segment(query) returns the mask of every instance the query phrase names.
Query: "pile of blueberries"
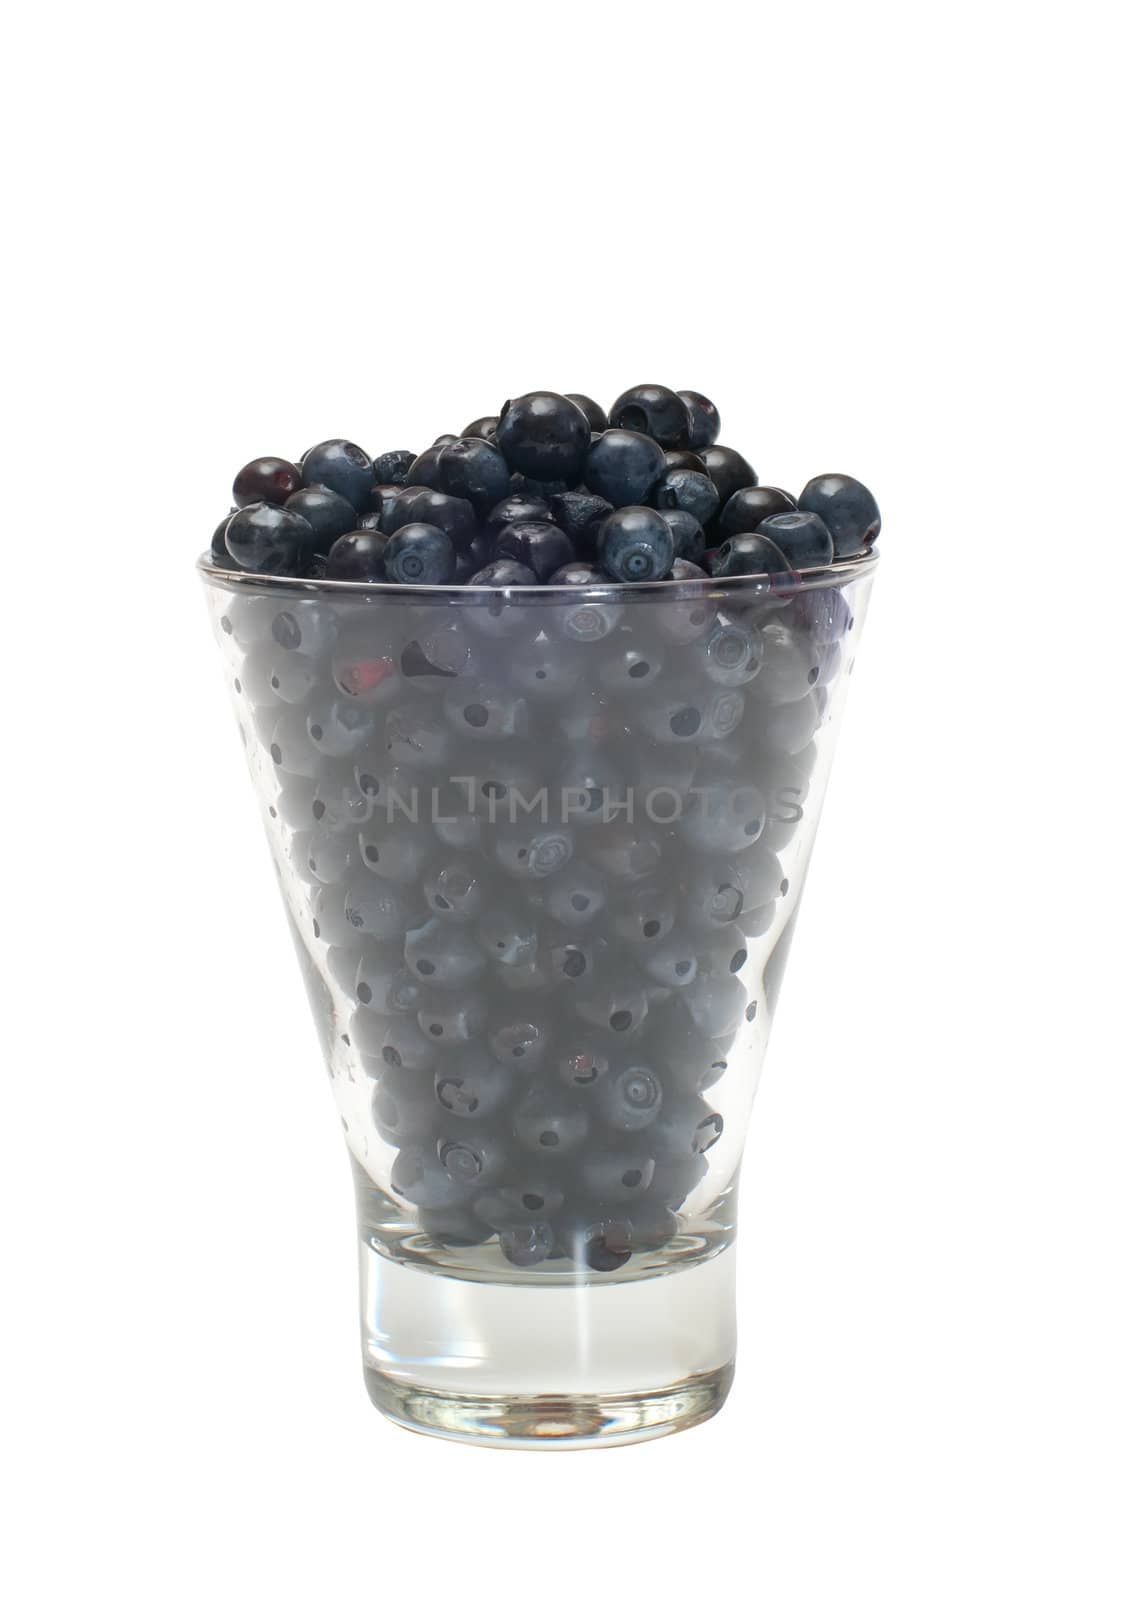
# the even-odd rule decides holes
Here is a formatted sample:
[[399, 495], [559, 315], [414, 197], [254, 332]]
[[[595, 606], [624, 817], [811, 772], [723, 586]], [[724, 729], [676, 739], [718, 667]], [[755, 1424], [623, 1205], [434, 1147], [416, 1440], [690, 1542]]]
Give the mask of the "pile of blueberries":
[[880, 515], [872, 494], [854, 478], [832, 473], [811, 479], [797, 499], [782, 489], [759, 485], [754, 470], [740, 453], [717, 443], [720, 415], [711, 401], [695, 392], [638, 384], [620, 396], [607, 414], [588, 396], [535, 392], [507, 402], [498, 416], [478, 418], [459, 436], [444, 433], [424, 452], [392, 451], [374, 457], [345, 439], [316, 444], [295, 464], [279, 457], [257, 457], [238, 473], [233, 488], [235, 508], [216, 530], [211, 544], [214, 565], [260, 573], [361, 582], [475, 586], [590, 585], [791, 573], [863, 555], [879, 534]]
[[544, 596], [430, 597], [407, 590], [282, 590], [226, 584], [219, 619], [250, 754], [273, 779], [269, 816], [329, 1057], [369, 1080], [371, 1126], [393, 1153], [388, 1187], [429, 1239], [448, 1249], [496, 1241], [512, 1268], [565, 1260], [602, 1272], [667, 1245], [725, 1127], [715, 1088], [748, 1028], [764, 1028], [785, 943], [794, 833], [802, 821], [831, 685], [846, 665], [853, 616], [840, 584], [754, 583], [715, 596], [706, 581], [642, 592], [612, 581], [783, 573], [865, 552], [880, 526], [872, 496], [850, 478], [815, 478], [797, 508], [781, 490], [758, 488], [743, 458], [714, 444], [718, 414], [701, 396], [642, 386], [621, 397], [607, 420], [585, 396], [530, 395], [424, 452], [371, 459], [342, 441], [314, 447], [299, 466], [264, 458], [243, 469], [211, 559], [218, 568], [405, 584], [466, 582], [491, 587], [570, 586]]

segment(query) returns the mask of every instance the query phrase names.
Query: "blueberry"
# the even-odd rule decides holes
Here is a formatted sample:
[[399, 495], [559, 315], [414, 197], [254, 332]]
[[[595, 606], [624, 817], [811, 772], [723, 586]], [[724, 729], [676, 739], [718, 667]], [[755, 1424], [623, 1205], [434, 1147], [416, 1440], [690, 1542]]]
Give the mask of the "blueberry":
[[485, 741], [526, 735], [529, 731], [530, 717], [528, 703], [515, 691], [486, 682], [457, 680], [446, 690], [443, 701], [446, 718], [454, 729], [468, 738]]
[[479, 512], [485, 512], [497, 505], [508, 494], [510, 473], [504, 458], [494, 444], [482, 439], [464, 437], [442, 448], [439, 455], [439, 470], [442, 489], [450, 495], [470, 501]]
[[591, 1091], [605, 1079], [611, 1068], [618, 1042], [610, 1033], [593, 1030], [583, 1030], [570, 1034], [559, 1043], [553, 1066], [557, 1077], [566, 1087], [578, 1091]]
[[325, 441], [306, 452], [302, 463], [302, 478], [305, 485], [317, 484], [332, 490], [349, 501], [358, 512], [368, 509], [370, 491], [376, 480], [370, 457], [357, 446], [343, 439]]
[[560, 812], [570, 824], [588, 827], [607, 824], [611, 819], [614, 809], [623, 805], [627, 798], [627, 787], [620, 769], [608, 755], [591, 745], [581, 745], [557, 771], [555, 789]]
[[[688, 511], [680, 509], [662, 509], [660, 514], [671, 530], [675, 556], [672, 565], [672, 576], [676, 560], [692, 565], [702, 560], [705, 553], [706, 543], [704, 528], [696, 517]], [[700, 579], [706, 576], [701, 568], [695, 568]]]
[[548, 878], [568, 864], [573, 852], [573, 839], [567, 829], [551, 824], [530, 821], [525, 824], [498, 830], [493, 846], [496, 859], [508, 875], [521, 881]]
[[588, 832], [588, 856], [606, 877], [615, 882], [628, 883], [647, 876], [658, 868], [663, 858], [662, 844], [645, 825], [608, 822]]
[[631, 1259], [634, 1234], [633, 1224], [628, 1217], [621, 1217], [579, 1222], [574, 1227], [562, 1226], [558, 1233], [559, 1240], [566, 1254], [582, 1266], [594, 1271], [605, 1272], [619, 1270]]
[[637, 720], [649, 737], [663, 743], [689, 743], [697, 745], [729, 735], [739, 724], [745, 707], [740, 691], [719, 688], [704, 681], [672, 684], [665, 694], [654, 696], [639, 709]]
[[478, 1039], [485, 1027], [488, 1015], [488, 1005], [478, 990], [459, 992], [436, 990], [424, 991], [417, 1014], [419, 1026], [426, 1037], [442, 1047], [448, 1047]]
[[805, 590], [793, 597], [787, 610], [787, 619], [792, 626], [809, 634], [817, 645], [829, 645], [839, 642], [853, 627], [853, 616], [848, 604], [841, 592], [833, 587], [811, 590]]
[[216, 527], [212, 536], [210, 550], [211, 561], [213, 565], [232, 569], [237, 565], [230, 556], [225, 540], [226, 529], [234, 513], [231, 509]]
[[389, 652], [390, 647], [383, 633], [369, 616], [363, 614], [346, 621], [340, 630], [332, 654], [332, 678], [337, 688], [351, 698], [374, 704], [392, 700], [399, 692], [397, 664]]
[[531, 586], [537, 585], [539, 581], [534, 572], [529, 568], [516, 561], [507, 559], [498, 559], [491, 562], [468, 578], [467, 585], [473, 587], [505, 588]]
[[301, 473], [294, 464], [281, 458], [267, 456], [252, 460], [241, 469], [234, 480], [232, 492], [235, 505], [239, 507], [258, 502], [282, 505], [301, 487]]
[[350, 532], [336, 539], [328, 554], [327, 577], [332, 580], [350, 582], [387, 582], [386, 551], [389, 542], [386, 535], [368, 532]]
[[483, 1131], [472, 1129], [462, 1131], [461, 1136], [439, 1138], [437, 1149], [439, 1162], [448, 1175], [458, 1184], [471, 1186], [488, 1183], [506, 1166], [507, 1152], [503, 1141], [490, 1130]]
[[446, 443], [437, 442], [418, 455], [407, 472], [407, 487], [424, 487], [446, 493], [442, 478], [441, 457]]
[[556, 523], [571, 537], [577, 555], [590, 557], [595, 554], [597, 533], [602, 520], [614, 509], [610, 502], [596, 495], [574, 491], [551, 496], [550, 503]]
[[760, 526], [760, 534], [775, 543], [792, 567], [796, 569], [825, 566], [832, 562], [834, 554], [833, 540], [826, 525], [816, 514], [800, 511], [792, 511], [769, 516]]
[[681, 469], [669, 469], [656, 483], [653, 490], [653, 505], [662, 512], [678, 510], [688, 512], [701, 526], [713, 519], [719, 508], [719, 497], [713, 483], [704, 473]]
[[632, 387], [618, 397], [609, 414], [609, 426], [647, 435], [666, 448], [686, 448], [689, 442], [689, 414], [683, 400], [671, 390], [657, 385], [645, 384]]
[[386, 947], [368, 938], [363, 955], [358, 960], [354, 974], [354, 995], [361, 1006], [387, 1017], [399, 1014], [411, 1014], [423, 1001], [423, 988], [402, 965], [401, 954], [397, 947]]
[[454, 547], [449, 537], [442, 529], [427, 523], [408, 523], [388, 539], [384, 559], [388, 580], [394, 583], [440, 585], [452, 584], [455, 575], [456, 559]]
[[714, 682], [729, 687], [741, 687], [757, 677], [762, 661], [762, 635], [720, 616], [710, 631], [695, 647], [704, 670]]
[[[341, 884], [355, 859], [351, 843], [341, 834], [319, 830], [309, 833], [296, 832], [292, 837], [290, 855], [295, 869], [305, 881], [329, 886]], [[331, 910], [331, 920], [324, 930], [327, 937], [339, 932], [333, 906]]]
[[313, 531], [308, 548], [315, 552], [327, 554], [335, 540], [356, 527], [357, 513], [353, 505], [342, 496], [322, 486], [315, 486], [300, 489], [289, 498], [286, 509], [303, 518]]
[[511, 1013], [497, 1018], [492, 1022], [488, 1040], [489, 1047], [496, 1060], [516, 1069], [530, 1069], [540, 1065], [548, 1049], [551, 1031], [549, 1023], [537, 1014], [531, 1016]]
[[598, 536], [598, 556], [600, 563], [614, 580], [632, 583], [661, 580], [669, 573], [675, 555], [673, 531], [657, 512], [643, 506], [626, 506], [612, 512], [601, 526]]
[[371, 823], [358, 833], [358, 849], [365, 867], [378, 878], [406, 886], [415, 884], [426, 867], [433, 853], [431, 840], [419, 823], [402, 821], [377, 813]]
[[754, 470], [740, 453], [727, 447], [713, 444], [700, 453], [706, 473], [711, 479], [724, 506], [738, 490], [757, 485], [757, 475]]
[[544, 909], [556, 922], [567, 928], [579, 928], [589, 925], [605, 907], [607, 896], [604, 880], [596, 869], [585, 863], [573, 862], [558, 874], [543, 894]]
[[589, 1119], [585, 1104], [577, 1098], [541, 1085], [533, 1088], [524, 1095], [514, 1114], [513, 1127], [518, 1143], [527, 1150], [545, 1155], [564, 1155], [581, 1146], [587, 1138]]
[[560, 1211], [565, 1201], [564, 1191], [557, 1179], [545, 1170], [526, 1171], [498, 1191], [498, 1201], [513, 1218], [546, 1219]]
[[739, 533], [757, 531], [766, 517], [795, 510], [796, 502], [783, 490], [769, 486], [754, 486], [738, 489], [723, 505], [716, 528], [718, 542]]
[[422, 888], [426, 904], [432, 915], [456, 923], [474, 922], [487, 906], [488, 885], [485, 872], [475, 862], [462, 859], [453, 859], [437, 867], [423, 880]]
[[583, 668], [580, 659], [544, 640], [520, 648], [510, 656], [507, 672], [510, 683], [522, 694], [536, 703], [560, 701], [573, 694], [580, 682]]
[[553, 522], [553, 511], [550, 502], [538, 496], [511, 493], [494, 505], [485, 518], [485, 531], [495, 535], [508, 525], [514, 523]]
[[344, 914], [347, 921], [357, 932], [365, 933], [377, 940], [391, 940], [403, 937], [405, 931], [419, 913], [413, 909], [407, 898], [398, 887], [371, 874], [364, 873], [356, 876], [349, 885], [344, 899]]
[[692, 471], [706, 476], [706, 467], [701, 457], [692, 450], [671, 450], [665, 452], [665, 471], [680, 470]]
[[[706, 580], [707, 574], [703, 567], [695, 564], [692, 560], [677, 558], [672, 565], [670, 576], [673, 581], [687, 583]], [[673, 517], [686, 514], [676, 513], [664, 513], [665, 516]]]
[[449, 536], [456, 550], [468, 549], [478, 530], [474, 509], [469, 502], [423, 486], [410, 486], [402, 491], [390, 504], [385, 520], [384, 531], [392, 535], [405, 526], [414, 523], [425, 523], [440, 529]]
[[584, 413], [570, 400], [550, 392], [537, 391], [505, 403], [497, 431], [497, 444], [512, 469], [538, 481], [578, 480], [589, 444], [590, 428]]
[[602, 568], [583, 562], [572, 562], [561, 568], [551, 575], [547, 583], [552, 586], [577, 587], [606, 586], [610, 581]]
[[603, 432], [608, 426], [608, 420], [602, 407], [595, 401], [585, 395], [579, 394], [568, 394], [564, 397], [577, 406], [584, 414], [592, 432]]
[[678, 395], [687, 410], [689, 446], [694, 451], [702, 451], [713, 445], [717, 440], [721, 424], [719, 412], [713, 403], [705, 396], [695, 391], [681, 390]]
[[[383, 1020], [381, 1037], [378, 1041], [379, 1056], [383, 1063], [410, 1071], [434, 1071], [438, 1060], [438, 1053], [421, 1031], [413, 1017], [403, 1014]], [[362, 1015], [370, 1019], [370, 1015], [365, 1009]]]
[[408, 451], [391, 451], [375, 457], [373, 464], [373, 474], [377, 484], [404, 487], [407, 482], [407, 475], [416, 458], [415, 453]]
[[807, 748], [821, 723], [824, 711], [824, 691], [813, 691], [802, 699], [772, 707], [764, 715], [762, 727], [762, 743], [765, 750], [793, 756]]
[[429, 1130], [435, 1111], [431, 1089], [423, 1075], [405, 1072], [398, 1068], [387, 1067], [377, 1082], [372, 1095], [372, 1118], [381, 1136], [387, 1143], [399, 1145], [416, 1140]]
[[698, 952], [698, 969], [700, 975], [707, 974], [718, 977], [734, 976], [740, 974], [746, 966], [748, 955], [746, 936], [740, 925], [742, 918], [739, 922], [701, 940]]
[[419, 1205], [419, 1219], [422, 1229], [435, 1241], [445, 1247], [470, 1246], [486, 1242], [492, 1236], [493, 1230], [483, 1223], [464, 1206], [453, 1205], [442, 1208], [426, 1207]]
[[445, 1110], [456, 1116], [467, 1119], [476, 1119], [490, 1117], [508, 1098], [512, 1085], [512, 1077], [507, 1068], [479, 1051], [469, 1052], [449, 1052], [444, 1063], [435, 1074], [435, 1095], [438, 1102]]
[[354, 531], [368, 532], [375, 534], [382, 534], [382, 527], [384, 512], [377, 510], [362, 514], [357, 518]]
[[737, 977], [708, 974], [700, 974], [693, 984], [681, 991], [682, 997], [694, 1024], [698, 1030], [709, 1038], [717, 1039], [736, 1031], [741, 1023], [749, 997], [743, 984]]
[[647, 997], [639, 981], [623, 982], [599, 981], [586, 989], [572, 994], [572, 1008], [578, 1017], [603, 1029], [614, 1039], [633, 1034], [642, 1026], [648, 1010]]
[[325, 602], [317, 600], [300, 600], [276, 611], [272, 619], [270, 631], [273, 642], [283, 651], [318, 658], [327, 657], [337, 637], [338, 627], [334, 613]]
[[728, 539], [710, 552], [708, 561], [712, 577], [723, 578], [751, 575], [765, 575], [778, 576], [790, 572], [790, 564], [779, 548], [769, 539], [759, 533], [743, 533]]
[[303, 558], [311, 551], [313, 534], [309, 524], [300, 516], [284, 508], [263, 502], [257, 502], [240, 509], [228, 520], [225, 533], [226, 548], [231, 559], [242, 569], [263, 574], [283, 574], [295, 572]]
[[524, 1268], [539, 1265], [553, 1254], [555, 1243], [554, 1231], [547, 1221], [513, 1222], [502, 1227], [499, 1233], [499, 1247], [506, 1261], [515, 1267]]
[[779, 622], [771, 620], [761, 628], [759, 636], [762, 642], [763, 664], [750, 692], [762, 703], [778, 705], [803, 699], [819, 680], [822, 664], [821, 652], [812, 641]]
[[591, 493], [606, 499], [615, 507], [638, 505], [645, 501], [666, 469], [663, 451], [655, 441], [644, 434], [623, 429], [608, 429], [589, 446], [583, 474], [584, 482]]
[[407, 932], [404, 944], [404, 954], [406, 965], [416, 979], [431, 988], [460, 989], [476, 981], [485, 968], [485, 956], [471, 932], [441, 918], [431, 918], [421, 926]]
[[476, 419], [463, 429], [461, 437], [481, 439], [491, 442], [495, 442], [499, 418], [495, 416], [487, 416]]
[[646, 1191], [651, 1186], [656, 1163], [650, 1154], [632, 1147], [613, 1150], [600, 1148], [590, 1149], [581, 1159], [579, 1169], [581, 1181], [588, 1192], [601, 1199], [626, 1202]]
[[675, 901], [670, 892], [657, 881], [649, 881], [621, 889], [614, 898], [610, 908], [610, 920], [613, 931], [623, 940], [638, 945], [645, 945], [666, 936], [674, 927], [676, 912]]
[[828, 474], [811, 479], [799, 497], [799, 509], [820, 516], [832, 535], [836, 560], [842, 560], [861, 554], [872, 546], [880, 532], [881, 521], [879, 508], [870, 491], [856, 479], [840, 474]]
[[477, 924], [476, 935], [479, 945], [492, 962], [499, 966], [522, 967], [531, 965], [536, 958], [539, 945], [537, 930], [532, 921], [514, 906], [498, 900], [484, 911]]
[[655, 1122], [663, 1108], [664, 1090], [660, 1077], [650, 1067], [633, 1064], [617, 1074], [609, 1074], [600, 1086], [598, 1108], [598, 1115], [605, 1125], [620, 1133], [641, 1132]]
[[568, 535], [555, 525], [542, 521], [529, 522], [513, 522], [500, 530], [495, 539], [495, 559], [516, 561], [530, 568], [543, 583], [556, 571], [573, 560], [575, 552]]
[[307, 706], [307, 729], [309, 738], [317, 749], [330, 760], [351, 755], [363, 748], [374, 733], [374, 719], [370, 710], [363, 704], [331, 695], [324, 695]]
[[689, 935], [674, 932], [657, 940], [645, 941], [636, 954], [644, 973], [656, 984], [670, 988], [678, 988], [694, 981], [698, 970], [697, 951], [698, 947]]
[[[321, 758], [309, 738], [304, 713], [296, 709], [287, 709], [272, 720], [268, 728], [268, 753], [273, 763], [281, 772], [307, 778], [317, 777], [322, 765]], [[276, 708], [269, 708], [271, 714]]]

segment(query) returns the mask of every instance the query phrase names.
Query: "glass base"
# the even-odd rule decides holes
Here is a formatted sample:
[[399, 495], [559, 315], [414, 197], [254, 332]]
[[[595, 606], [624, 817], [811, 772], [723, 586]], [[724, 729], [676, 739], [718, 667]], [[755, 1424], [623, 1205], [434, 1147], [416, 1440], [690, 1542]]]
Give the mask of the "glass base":
[[364, 1371], [369, 1394], [379, 1410], [402, 1426], [436, 1436], [489, 1445], [545, 1449], [579, 1448], [632, 1443], [688, 1428], [712, 1416], [724, 1402], [732, 1381], [735, 1341], [733, 1248], [703, 1261], [639, 1280], [548, 1282], [519, 1285], [475, 1282], [393, 1260], [364, 1245], [361, 1254]]
[[720, 1409], [732, 1385], [734, 1362], [664, 1390], [629, 1394], [461, 1395], [398, 1383], [371, 1368], [364, 1367], [365, 1383], [373, 1403], [385, 1416], [408, 1429], [436, 1437], [485, 1446], [547, 1450], [595, 1448], [631, 1444], [677, 1432], [709, 1419]]

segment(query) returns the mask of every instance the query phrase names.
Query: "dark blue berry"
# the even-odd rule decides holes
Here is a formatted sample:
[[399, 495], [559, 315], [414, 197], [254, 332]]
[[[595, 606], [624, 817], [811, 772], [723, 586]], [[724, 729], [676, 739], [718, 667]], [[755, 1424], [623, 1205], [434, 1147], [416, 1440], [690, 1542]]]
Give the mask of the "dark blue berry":
[[512, 523], [540, 521], [554, 521], [552, 508], [548, 501], [537, 496], [511, 494], [499, 501], [485, 517], [485, 530], [495, 535], [504, 527]]
[[581, 394], [568, 394], [564, 397], [574, 403], [584, 414], [588, 422], [590, 430], [594, 432], [603, 432], [608, 426], [607, 416], [600, 405], [589, 397]]
[[664, 1097], [663, 1085], [658, 1075], [647, 1066], [631, 1066], [614, 1075], [610, 1073], [601, 1086], [599, 1108], [600, 1117], [609, 1127], [624, 1133], [643, 1131], [659, 1117]]
[[614, 509], [610, 502], [598, 496], [571, 491], [552, 496], [550, 502], [556, 523], [571, 537], [578, 556], [591, 558], [595, 553], [597, 532], [601, 522]]
[[445, 492], [442, 479], [441, 456], [445, 445], [437, 442], [417, 456], [407, 472], [407, 487], [424, 487]]
[[583, 562], [572, 562], [561, 568], [551, 575], [547, 582], [552, 586], [583, 587], [605, 586], [610, 581], [602, 568]]
[[676, 509], [666, 509], [659, 512], [672, 531], [676, 559], [691, 563], [698, 562], [705, 555], [706, 538], [703, 526], [689, 511]]
[[828, 528], [833, 538], [836, 560], [842, 560], [861, 554], [873, 545], [880, 532], [881, 520], [879, 508], [870, 491], [856, 479], [840, 474], [828, 474], [813, 478], [805, 487], [799, 499], [799, 509], [818, 515]]
[[389, 542], [384, 534], [360, 531], [345, 534], [336, 540], [328, 553], [326, 575], [330, 579], [337, 581], [368, 582], [388, 582], [384, 553]]
[[240, 507], [261, 501], [282, 506], [301, 486], [301, 473], [297, 466], [281, 458], [267, 456], [252, 460], [241, 469], [234, 480], [232, 493], [235, 506]]
[[657, 512], [642, 506], [626, 506], [613, 512], [602, 525], [598, 537], [598, 559], [608, 574], [618, 581], [633, 583], [663, 579], [668, 575], [675, 556], [673, 533], [668, 524]]
[[716, 542], [740, 533], [757, 531], [767, 517], [795, 510], [796, 504], [792, 496], [777, 487], [757, 485], [737, 490], [723, 506], [719, 516], [716, 531]]
[[359, 511], [367, 510], [370, 491], [376, 480], [370, 457], [360, 448], [346, 439], [327, 440], [311, 448], [303, 457], [302, 476], [304, 485], [320, 485], [341, 495]]
[[704, 473], [680, 469], [673, 469], [666, 472], [655, 485], [653, 492], [653, 503], [658, 510], [681, 510], [691, 514], [702, 526], [711, 521], [719, 509], [719, 497], [714, 485]]
[[467, 501], [424, 486], [410, 486], [402, 491], [391, 503], [384, 524], [384, 531], [392, 535], [410, 523], [426, 523], [439, 528], [449, 536], [456, 550], [468, 549], [477, 532], [477, 521], [472, 505]]
[[479, 438], [491, 442], [495, 442], [499, 418], [495, 416], [477, 418], [463, 429], [461, 437], [466, 438]]
[[214, 565], [229, 568], [234, 568], [235, 564], [229, 554], [225, 539], [226, 530], [229, 522], [234, 513], [230, 511], [218, 525], [213, 534], [210, 548], [211, 560]]
[[328, 554], [335, 540], [356, 528], [358, 514], [353, 504], [334, 491], [322, 486], [311, 486], [299, 490], [289, 498], [286, 509], [303, 518], [313, 530], [311, 552]]
[[779, 548], [769, 539], [758, 533], [744, 533], [727, 540], [711, 552], [708, 559], [712, 576], [719, 578], [758, 574], [780, 574], [790, 570], [789, 564]]
[[549, 1258], [555, 1248], [555, 1237], [553, 1229], [546, 1220], [508, 1223], [499, 1230], [499, 1247], [507, 1262], [516, 1267], [531, 1267], [539, 1264]]
[[704, 468], [718, 492], [720, 501], [724, 506], [737, 491], [757, 484], [757, 474], [741, 454], [733, 449], [715, 444], [700, 452]]
[[673, 450], [665, 452], [665, 471], [687, 470], [706, 475], [706, 467], [701, 457], [692, 450]]
[[655, 441], [644, 434], [624, 429], [609, 429], [592, 442], [587, 455], [583, 476], [587, 489], [617, 507], [643, 504], [666, 469], [663, 450]]
[[515, 523], [505, 526], [497, 535], [495, 543], [495, 559], [514, 560], [530, 568], [541, 582], [545, 582], [560, 568], [571, 562], [575, 553], [570, 539], [561, 529], [547, 522]]
[[377, 533], [382, 533], [383, 512], [379, 511], [371, 511], [358, 516], [354, 531]]
[[470, 501], [479, 512], [485, 512], [500, 502], [508, 493], [510, 473], [504, 458], [494, 444], [481, 439], [461, 438], [442, 448], [439, 455], [439, 471], [443, 492]]
[[385, 453], [374, 458], [373, 471], [376, 482], [381, 485], [395, 485], [401, 487], [407, 484], [407, 475], [416, 457], [414, 452], [406, 451], [394, 451]]
[[698, 452], [707, 449], [716, 442], [720, 430], [721, 420], [717, 408], [707, 397], [695, 391], [682, 390], [677, 393], [685, 406], [688, 417], [688, 432], [691, 450]]
[[313, 535], [309, 524], [300, 516], [288, 509], [263, 502], [258, 502], [238, 510], [227, 522], [225, 536], [226, 547], [231, 558], [241, 569], [264, 574], [293, 574], [311, 551]]
[[562, 1155], [584, 1144], [588, 1131], [588, 1114], [586, 1105], [580, 1098], [541, 1085], [533, 1088], [524, 1096], [514, 1115], [514, 1131], [518, 1141], [523, 1147], [535, 1153]]
[[687, 408], [682, 399], [673, 391], [658, 385], [644, 384], [632, 387], [618, 397], [609, 414], [609, 426], [648, 435], [665, 448], [687, 448], [689, 441], [689, 418]]
[[791, 511], [769, 516], [761, 525], [759, 532], [777, 545], [792, 566], [797, 569], [829, 565], [834, 560], [834, 546], [832, 537], [825, 523], [816, 514], [805, 511]]
[[478, 1052], [459, 1052], [450, 1054], [435, 1075], [435, 1093], [437, 1101], [445, 1110], [458, 1117], [473, 1120], [490, 1116], [508, 1099], [514, 1079], [507, 1067]]
[[497, 445], [512, 469], [530, 478], [544, 482], [552, 480], [578, 481], [589, 443], [590, 427], [584, 414], [572, 401], [554, 393], [537, 391], [508, 402], [503, 409], [497, 432]]
[[514, 560], [501, 559], [492, 561], [486, 566], [469, 577], [466, 585], [474, 587], [519, 587], [536, 585], [539, 581], [531, 569]]
[[385, 552], [385, 566], [389, 582], [410, 584], [450, 584], [455, 576], [456, 559], [454, 547], [446, 533], [439, 528], [425, 523], [412, 523], [404, 526], [388, 539]]

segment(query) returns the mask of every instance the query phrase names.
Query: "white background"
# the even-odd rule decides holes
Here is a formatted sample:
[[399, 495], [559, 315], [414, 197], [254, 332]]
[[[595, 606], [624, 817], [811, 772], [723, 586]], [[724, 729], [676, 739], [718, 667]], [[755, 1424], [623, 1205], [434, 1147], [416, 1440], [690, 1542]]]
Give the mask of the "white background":
[[[698, 1594], [744, 1586], [769, 1598], [1134, 1595], [1134, 1308], [1133, 417], [1130, 87], [1118, 5], [673, 4], [83, 6], [65, 1], [9, 25], [5, 68], [8, 378], [3, 637], [7, 722], [3, 1188], [7, 1590], [18, 1598], [61, 1595]], [[710, 392], [764, 480], [795, 489], [815, 471], [850, 470], [879, 493], [885, 554], [748, 1149], [742, 1201], [740, 1373], [725, 1412], [705, 1428], [636, 1449], [541, 1459], [448, 1446], [399, 1432], [370, 1409], [358, 1371], [350, 1178], [192, 569], [244, 459], [343, 433], [374, 450], [420, 446], [532, 386], [614, 394], [646, 379]]]

